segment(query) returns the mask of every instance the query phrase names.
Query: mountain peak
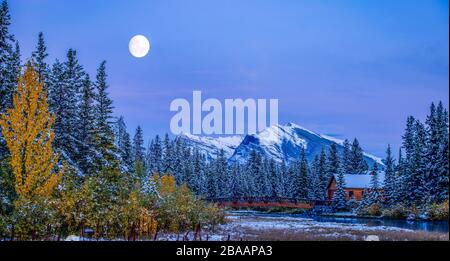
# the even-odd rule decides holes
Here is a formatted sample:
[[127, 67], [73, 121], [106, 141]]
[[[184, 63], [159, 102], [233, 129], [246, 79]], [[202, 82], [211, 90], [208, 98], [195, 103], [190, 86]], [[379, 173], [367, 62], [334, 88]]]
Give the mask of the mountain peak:
[[[322, 149], [328, 150], [332, 144], [336, 144], [339, 151], [343, 150], [343, 141], [333, 137], [325, 135], [320, 135], [297, 124], [291, 122], [286, 124], [273, 125], [255, 134], [240, 136], [241, 135], [232, 136], [212, 137], [187, 134], [180, 135], [188, 144], [198, 149], [206, 154], [209, 159], [214, 158], [218, 150], [223, 149], [230, 161], [235, 162], [245, 162], [253, 149], [264, 157], [273, 159], [279, 162], [283, 161], [290, 162], [299, 159], [301, 148], [305, 149], [308, 161], [311, 163], [315, 156], [319, 154]], [[365, 159], [370, 167], [375, 163], [383, 165], [381, 159], [368, 153], [364, 153]]]

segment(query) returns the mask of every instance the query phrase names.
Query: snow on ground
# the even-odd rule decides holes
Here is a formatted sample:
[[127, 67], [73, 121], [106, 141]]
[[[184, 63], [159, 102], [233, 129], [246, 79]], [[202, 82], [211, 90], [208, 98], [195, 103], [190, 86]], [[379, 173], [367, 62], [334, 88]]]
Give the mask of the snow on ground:
[[246, 217], [230, 215], [227, 218], [232, 221], [224, 226], [238, 226], [247, 228], [264, 230], [269, 229], [279, 229], [300, 230], [307, 231], [321, 229], [327, 229], [367, 231], [389, 230], [392, 231], [413, 231], [411, 230], [394, 227], [380, 226], [369, 226], [362, 224], [341, 223], [333, 222], [319, 222], [312, 219], [292, 217], [263, 217], [259, 216], [256, 220], [254, 217]]

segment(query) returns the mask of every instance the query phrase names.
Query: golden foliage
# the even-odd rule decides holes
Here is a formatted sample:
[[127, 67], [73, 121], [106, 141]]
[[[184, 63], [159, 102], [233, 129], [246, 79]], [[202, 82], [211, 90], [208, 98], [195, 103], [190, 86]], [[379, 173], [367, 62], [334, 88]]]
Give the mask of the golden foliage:
[[0, 126], [8, 148], [11, 155], [10, 162], [15, 179], [15, 190], [20, 197], [29, 199], [38, 196], [48, 197], [53, 191], [61, 176], [61, 173], [54, 174], [53, 170], [58, 160], [58, 156], [53, 153], [52, 143], [54, 139], [54, 133], [52, 128], [55, 118], [48, 110], [47, 94], [43, 89], [43, 83], [38, 81], [38, 75], [32, 65], [28, 63], [23, 74], [19, 77], [18, 82], [17, 90], [13, 98], [13, 107], [7, 110], [6, 114], [1, 115], [0, 122]]

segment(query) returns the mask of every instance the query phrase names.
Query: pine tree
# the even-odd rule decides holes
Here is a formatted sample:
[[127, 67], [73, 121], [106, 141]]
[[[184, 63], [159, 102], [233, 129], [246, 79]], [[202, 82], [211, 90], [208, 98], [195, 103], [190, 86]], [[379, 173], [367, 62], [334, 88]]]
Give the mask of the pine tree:
[[[14, 92], [17, 85], [17, 79], [20, 75], [21, 66], [19, 45], [17, 41], [15, 41], [14, 37], [9, 31], [9, 27], [11, 23], [11, 19], [7, 2], [6, 0], [1, 2], [0, 11], [0, 113], [3, 113], [12, 106]], [[0, 161], [8, 156], [8, 152], [1, 130], [0, 132]]]
[[406, 188], [405, 183], [406, 177], [405, 168], [406, 170], [405, 162], [403, 157], [403, 153], [402, 148], [399, 148], [398, 161], [396, 168], [396, 174], [394, 179], [395, 189], [394, 196], [395, 194], [394, 202], [399, 203], [404, 202], [404, 201], [406, 197]]
[[[5, 112], [7, 108], [10, 108], [12, 104], [12, 99], [15, 87], [16, 87], [16, 81], [13, 77], [19, 75], [14, 75], [13, 68], [11, 68], [12, 62], [12, 57], [14, 52], [13, 47], [14, 42], [14, 37], [9, 31], [9, 27], [11, 23], [11, 17], [10, 17], [8, 4], [6, 0], [1, 2], [0, 11], [0, 113]], [[13, 78], [13, 81], [10, 80]]]
[[134, 161], [138, 161], [144, 164], [145, 162], [145, 154], [144, 141], [142, 128], [139, 125], [136, 130], [135, 134], [133, 138], [133, 157]]
[[363, 174], [367, 172], [368, 168], [367, 164], [364, 159], [364, 156], [363, 151], [359, 144], [359, 141], [355, 138], [352, 144], [351, 149], [349, 156], [349, 167], [348, 172], [352, 174]]
[[342, 172], [346, 173], [350, 173], [351, 169], [350, 154], [350, 144], [348, 140], [349, 139], [345, 139], [343, 145], [342, 160], [341, 164]]
[[267, 165], [268, 163], [267, 170], [268, 174], [270, 183], [271, 189], [272, 194], [267, 196], [271, 196], [273, 198], [281, 197], [281, 195], [279, 193], [279, 188], [278, 190], [280, 180], [279, 179], [279, 175], [277, 171], [277, 168], [276, 163], [274, 159], [269, 159]]
[[342, 172], [338, 172], [336, 180], [336, 190], [333, 195], [333, 203], [334, 207], [338, 210], [344, 210], [348, 208], [348, 205], [346, 197], [345, 188], [345, 180], [344, 175]]
[[308, 195], [307, 191], [308, 185], [309, 170], [308, 163], [306, 157], [306, 152], [304, 148], [302, 147], [300, 154], [300, 159], [298, 165], [298, 171], [299, 173], [297, 178], [295, 181], [295, 197], [298, 198], [302, 199], [306, 199]]
[[81, 126], [78, 125], [79, 121], [79, 107], [81, 99], [81, 92], [84, 79], [84, 72], [82, 66], [79, 64], [76, 51], [70, 48], [67, 54], [67, 59], [63, 65], [64, 69], [63, 79], [66, 98], [57, 102], [63, 103], [66, 108], [66, 115], [61, 119], [61, 123], [66, 126], [62, 127], [67, 130], [65, 137], [62, 142], [66, 158], [67, 157], [75, 163], [78, 161], [77, 156], [77, 137], [79, 136], [78, 132]]
[[368, 200], [369, 200], [368, 204], [371, 205], [377, 203], [379, 203], [381, 198], [380, 197], [380, 187], [378, 171], [378, 165], [376, 164], [374, 164], [372, 169], [370, 173], [371, 178], [370, 181], [370, 188], [368, 196]]
[[11, 157], [10, 163], [15, 177], [15, 189], [20, 199], [33, 199], [36, 197], [49, 197], [60, 179], [61, 173], [55, 174], [54, 169], [55, 165], [58, 160], [58, 155], [53, 153], [52, 143], [54, 138], [54, 133], [51, 126], [54, 122], [54, 116], [48, 111], [47, 94], [43, 89], [43, 84], [38, 81], [38, 76], [32, 64], [28, 63], [24, 73], [19, 79], [17, 91], [13, 99], [13, 108], [8, 109], [6, 114], [2, 114], [0, 125], [8, 147]]
[[57, 151], [61, 153], [64, 148], [64, 141], [69, 138], [67, 136], [69, 135], [67, 125], [64, 124], [66, 118], [68, 117], [69, 113], [66, 106], [68, 93], [64, 83], [64, 71], [63, 64], [56, 60], [52, 67], [50, 82], [48, 93], [49, 97], [49, 108], [56, 116], [54, 127], [55, 135], [55, 140], [54, 145]]
[[107, 93], [108, 86], [106, 80], [107, 76], [106, 71], [106, 63], [104, 60], [100, 65], [97, 71], [96, 81], [95, 86], [97, 90], [97, 95], [95, 96], [96, 104], [96, 128], [95, 132], [96, 138], [96, 148], [102, 157], [102, 162], [98, 162], [96, 166], [101, 166], [113, 168], [118, 168], [118, 160], [116, 156], [116, 150], [114, 138], [114, 133], [112, 129], [113, 120], [112, 111], [113, 110], [112, 101], [108, 96], [108, 91]]
[[119, 151], [120, 157], [121, 171], [127, 173], [134, 173], [134, 167], [132, 151], [132, 147], [131, 143], [130, 136], [126, 129], [126, 125], [123, 117], [121, 115], [117, 122], [117, 127], [115, 135], [116, 145]]
[[95, 142], [95, 125], [94, 88], [88, 75], [86, 74], [83, 82], [82, 91], [82, 97], [80, 107], [79, 127], [77, 141], [78, 139], [78, 163], [79, 167], [83, 174], [88, 175], [93, 174], [92, 165], [95, 161], [96, 154], [94, 150]]
[[340, 171], [341, 167], [339, 156], [337, 149], [337, 145], [334, 143], [332, 143], [330, 147], [328, 157], [327, 159], [328, 163], [327, 162], [328, 167], [329, 177], [331, 178], [332, 175], [337, 173]]
[[320, 183], [319, 184], [320, 188], [319, 189], [319, 193], [318, 197], [323, 201], [326, 197], [326, 188], [328, 184], [329, 181], [327, 169], [327, 163], [326, 154], [324, 149], [323, 147], [319, 157], [318, 168], [317, 170], [319, 174], [319, 179]]
[[164, 173], [166, 173], [173, 174], [174, 172], [174, 164], [173, 166], [174, 160], [173, 146], [172, 142], [169, 137], [166, 133], [163, 143], [164, 150], [163, 148], [162, 163], [162, 168]]
[[229, 188], [229, 174], [227, 161], [224, 153], [223, 149], [222, 149], [218, 151], [218, 154], [214, 162], [214, 175], [216, 179], [215, 181], [214, 188], [216, 190], [214, 193], [216, 197], [226, 198], [228, 197], [230, 193]]
[[424, 125], [420, 121], [416, 120], [414, 126], [414, 149], [412, 157], [410, 161], [410, 171], [409, 178], [406, 183], [407, 187], [407, 198], [409, 202], [413, 202], [418, 203], [423, 201], [426, 194], [425, 187], [425, 166], [426, 144], [426, 133]]
[[396, 193], [396, 189], [395, 174], [394, 170], [395, 168], [394, 164], [394, 160], [392, 156], [391, 147], [389, 144], [388, 147], [386, 151], [385, 168], [384, 192], [384, 198], [385, 204], [389, 207], [394, 205], [396, 201], [397, 198]]
[[326, 178], [327, 174], [326, 161], [326, 155], [324, 150], [322, 149], [321, 153], [315, 157], [311, 169], [310, 186], [308, 196], [309, 194], [309, 198], [317, 200], [324, 200], [326, 196], [326, 188], [328, 181]]
[[147, 151], [147, 166], [149, 167], [149, 171], [152, 173], [161, 173], [163, 170], [162, 158], [163, 152], [161, 141], [159, 135], [156, 135], [154, 139], [151, 142]]
[[36, 49], [33, 53], [32, 56], [36, 69], [37, 72], [39, 76], [39, 80], [44, 82], [44, 90], [47, 90], [49, 79], [49, 67], [45, 60], [48, 56], [47, 49], [45, 44], [44, 37], [42, 32], [40, 32], [38, 36], [38, 41]]
[[426, 157], [425, 161], [426, 167], [426, 185], [428, 197], [428, 200], [434, 202], [439, 202], [448, 199], [448, 113], [444, 108], [442, 102], [440, 102], [437, 107], [432, 102], [430, 109], [430, 113], [427, 118], [426, 122], [427, 126], [427, 134]]
[[[277, 185], [277, 189], [276, 187], [278, 197], [286, 197], [287, 193], [286, 194], [287, 185], [286, 187], [287, 181], [287, 179], [286, 178], [288, 174], [287, 165], [285, 161], [283, 160], [282, 162], [278, 164], [277, 172], [278, 180]], [[252, 175], [250, 178], [253, 177]]]

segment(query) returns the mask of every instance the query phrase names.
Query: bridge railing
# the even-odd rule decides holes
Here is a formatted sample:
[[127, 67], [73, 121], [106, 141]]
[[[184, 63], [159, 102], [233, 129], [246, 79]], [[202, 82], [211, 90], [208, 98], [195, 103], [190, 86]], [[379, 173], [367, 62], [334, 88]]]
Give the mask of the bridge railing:
[[267, 203], [272, 202], [285, 203], [302, 204], [302, 203], [306, 204], [310, 204], [314, 206], [327, 206], [331, 205], [331, 202], [327, 200], [315, 200], [304, 198], [297, 198], [275, 197], [218, 197], [216, 198], [203, 198], [206, 200], [211, 202], [220, 203], [230, 202], [237, 203], [253, 203], [260, 202]]

